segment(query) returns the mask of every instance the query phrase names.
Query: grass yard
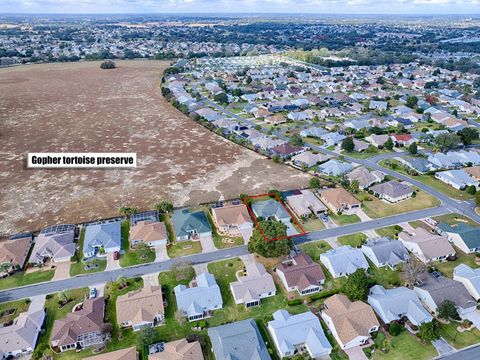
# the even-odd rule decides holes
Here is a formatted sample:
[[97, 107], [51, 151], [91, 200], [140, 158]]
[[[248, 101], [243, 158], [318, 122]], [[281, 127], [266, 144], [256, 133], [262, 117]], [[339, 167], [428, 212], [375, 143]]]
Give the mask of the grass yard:
[[[362, 204], [363, 209], [368, 216], [375, 219], [418, 210], [435, 207], [441, 204], [439, 200], [423, 191], [417, 189], [415, 197], [400, 202], [395, 204], [391, 204], [379, 199], [372, 195], [368, 195], [368, 198], [372, 201], [363, 201]], [[355, 196], [360, 200], [367, 194], [361, 193]]]
[[89, 291], [89, 288], [81, 288], [67, 291], [67, 295], [72, 300], [67, 304], [60, 308], [58, 294], [54, 294], [48, 295], [45, 305], [46, 313], [46, 317], [44, 325], [45, 331], [40, 334], [35, 352], [43, 353], [43, 356], [54, 356], [55, 359], [80, 359], [85, 356], [92, 355], [90, 350], [86, 350], [78, 353], [74, 351], [68, 351], [61, 354], [54, 354], [50, 347], [49, 343], [54, 321], [65, 317], [68, 313], [72, 311], [73, 307], [84, 300]]
[[439, 327], [441, 335], [445, 340], [453, 346], [458, 349], [471, 345], [478, 343], [480, 338], [480, 331], [476, 328], [471, 329], [473, 330], [462, 332], [464, 333], [457, 332], [456, 328], [459, 326], [459, 323], [453, 322], [449, 324], [445, 324], [438, 322]]
[[342, 152], [347, 156], [349, 156], [353, 158], [360, 159], [366, 159], [380, 155], [387, 154], [387, 153], [391, 153], [393, 152], [385, 149], [374, 149], [376, 150], [372, 152], [367, 150], [360, 152], [349, 152], [351, 153]]
[[434, 217], [433, 216], [433, 220], [437, 221], [439, 223], [444, 222], [450, 225], [454, 225], [460, 223], [464, 223], [469, 225], [478, 227], [480, 224], [477, 223], [471, 219], [465, 216], [453, 213], [449, 213], [449, 214], [442, 215]]
[[402, 228], [398, 225], [394, 225], [392, 226], [387, 227], [376, 229], [375, 228], [375, 232], [381, 237], [389, 237], [393, 239], [402, 231]]
[[125, 267], [148, 263], [155, 261], [155, 252], [153, 249], [144, 247], [143, 249], [132, 249], [130, 246], [129, 237], [130, 225], [130, 221], [122, 221], [121, 227], [122, 237], [122, 249], [124, 252], [120, 257], [119, 262], [121, 267]]
[[[448, 196], [461, 200], [470, 200], [476, 196], [469, 194], [465, 191], [457, 190], [450, 186], [437, 179], [432, 175], [423, 174], [423, 175], [412, 176], [407, 173], [404, 169], [404, 165], [396, 160], [389, 159], [387, 160], [383, 160], [379, 162], [379, 165], [392, 169], [398, 172], [410, 177], [427, 185], [439, 191]], [[389, 163], [394, 164], [394, 167], [387, 165]]]
[[394, 271], [387, 267], [378, 268], [371, 262], [367, 259], [369, 263], [370, 267], [368, 273], [372, 276], [372, 280], [377, 284], [379, 284], [386, 288], [391, 288], [396, 287], [401, 285], [401, 277], [400, 270]]
[[326, 242], [322, 240], [318, 240], [320, 241], [315, 241], [306, 243], [299, 245], [299, 247], [302, 251], [310, 256], [314, 261], [319, 262], [320, 253], [321, 254], [331, 249], [331, 246]]
[[202, 252], [202, 247], [200, 241], [178, 241], [180, 242], [171, 243], [167, 247], [168, 256], [171, 258], [196, 254]]
[[17, 272], [7, 277], [0, 280], [0, 290], [30, 285], [38, 283], [50, 281], [54, 277], [55, 270], [42, 270], [29, 273], [21, 272]]
[[465, 264], [473, 268], [478, 268], [479, 266], [475, 261], [475, 254], [467, 254], [463, 252], [459, 249], [454, 246], [456, 253], [456, 260], [454, 261], [437, 262], [431, 265], [434, 267], [446, 276], [452, 278], [453, 276], [453, 269], [457, 266], [461, 264]]
[[419, 339], [405, 331], [403, 331], [400, 335], [393, 337], [389, 340], [389, 352], [385, 354], [378, 350], [376, 350], [372, 359], [377, 360], [425, 360], [434, 358], [438, 355], [433, 345], [422, 343]]
[[417, 228], [422, 228], [430, 232], [433, 229], [423, 221], [419, 220], [417, 220], [409, 222], [409, 225], [416, 229]]
[[[79, 237], [77, 253], [75, 256], [78, 260], [78, 261], [71, 264], [70, 269], [70, 276], [72, 277], [77, 275], [94, 273], [97, 272], [104, 272], [107, 264], [107, 261], [103, 259], [94, 259], [87, 262], [83, 262], [84, 259], [82, 250], [85, 236], [85, 232], [86, 228], [83, 226]], [[92, 265], [87, 271], [85, 268], [85, 266], [88, 264]]]
[[0, 303], [0, 325], [8, 322], [13, 320], [18, 317], [19, 314], [28, 310], [30, 303], [30, 299], [22, 300], [12, 302], [4, 303]]
[[363, 242], [367, 240], [367, 236], [365, 234], [361, 233], [355, 233], [357, 234], [352, 234], [344, 236], [338, 237], [337, 240], [341, 245], [349, 245], [353, 247], [359, 247], [361, 246]]
[[210, 211], [206, 210], [207, 217], [209, 221], [212, 228], [213, 241], [216, 248], [218, 249], [229, 248], [244, 245], [244, 241], [242, 236], [231, 237], [227, 236], [220, 235], [217, 231], [212, 217]]
[[305, 230], [306, 231], [308, 232], [321, 230], [325, 229], [325, 225], [323, 221], [317, 218], [313, 218], [315, 219], [309, 219], [305, 221], [301, 221], [301, 224]]
[[361, 221], [359, 217], [355, 214], [349, 215], [343, 214], [339, 215], [335, 214], [330, 214], [329, 217], [338, 225], [346, 225], [360, 222]]

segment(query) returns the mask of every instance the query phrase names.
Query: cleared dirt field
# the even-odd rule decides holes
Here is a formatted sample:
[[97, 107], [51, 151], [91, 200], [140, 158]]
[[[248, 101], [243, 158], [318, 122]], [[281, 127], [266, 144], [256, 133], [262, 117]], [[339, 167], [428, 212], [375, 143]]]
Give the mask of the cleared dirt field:
[[[151, 208], [159, 199], [169, 199], [177, 205], [192, 204], [217, 200], [221, 197], [232, 198], [241, 193], [258, 193], [272, 188], [287, 189], [305, 186], [309, 180], [307, 176], [285, 166], [273, 163], [208, 131], [179, 112], [163, 99], [159, 90], [161, 71], [167, 66], [165, 62], [145, 61], [117, 62], [118, 68], [114, 70], [100, 70], [98, 62], [63, 64], [37, 65], [0, 69], [0, 234], [6, 234], [26, 230], [34, 230], [50, 224], [66, 222], [79, 222], [117, 215], [120, 205], [134, 206], [141, 210]], [[90, 170], [80, 169], [31, 170], [25, 168], [26, 152], [76, 152], [136, 152], [139, 165], [135, 170]]]

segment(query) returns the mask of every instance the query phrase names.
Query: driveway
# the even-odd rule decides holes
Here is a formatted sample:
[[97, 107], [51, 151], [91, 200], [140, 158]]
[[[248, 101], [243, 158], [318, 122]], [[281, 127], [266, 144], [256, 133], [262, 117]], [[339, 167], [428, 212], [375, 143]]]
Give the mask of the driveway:
[[193, 265], [194, 271], [195, 269], [196, 276], [197, 276], [203, 273], [208, 271], [207, 265], [209, 264], [207, 263], [199, 263], [201, 264], [197, 264]]
[[142, 277], [144, 281], [144, 286], [158, 286], [159, 284], [159, 273], [154, 273], [152, 274], [147, 274], [142, 276]]
[[160, 245], [155, 247], [155, 255], [156, 253], [155, 261], [157, 262], [164, 261], [170, 259], [168, 255], [166, 244], [162, 245]]
[[114, 260], [114, 254], [113, 252], [111, 253], [107, 253], [106, 259], [107, 259], [106, 271], [118, 269], [120, 269], [120, 265], [118, 260]]
[[242, 236], [244, 240], [244, 244], [248, 244], [249, 241], [252, 235], [253, 231], [253, 229], [249, 228], [251, 229], [244, 229], [240, 230], [241, 236]]
[[368, 359], [360, 346], [359, 346], [344, 350], [347, 355], [348, 355], [349, 359], [350, 360], [368, 360]]
[[70, 278], [70, 268], [71, 262], [69, 261], [65, 261], [67, 262], [61, 262], [55, 263], [56, 268], [55, 271], [54, 278], [53, 276], [52, 280], [61, 280]]
[[435, 348], [440, 356], [452, 353], [456, 351], [455, 347], [454, 349], [450, 344], [448, 344], [444, 338], [440, 338], [440, 339], [432, 341], [432, 344]]
[[34, 296], [30, 297], [31, 302], [29, 306], [28, 312], [31, 313], [44, 309], [44, 307], [46, 299], [46, 295], [36, 295], [38, 296]]
[[360, 221], [368, 221], [372, 219], [363, 211], [365, 210], [359, 209], [356, 212], [357, 216], [362, 220]]
[[202, 248], [202, 253], [217, 251], [217, 249], [214, 244], [213, 241], [212, 237], [203, 237], [205, 238], [200, 238], [200, 240]]
[[94, 288], [97, 290], [97, 297], [101, 297], [104, 296], [105, 285], [107, 285], [104, 283], [98, 283], [100, 284], [96, 284], [91, 286], [89, 286], [90, 291], [93, 287]]
[[328, 243], [332, 248], [338, 248], [340, 245], [337, 240], [337, 237], [331, 237], [329, 238], [325, 238], [324, 241]]

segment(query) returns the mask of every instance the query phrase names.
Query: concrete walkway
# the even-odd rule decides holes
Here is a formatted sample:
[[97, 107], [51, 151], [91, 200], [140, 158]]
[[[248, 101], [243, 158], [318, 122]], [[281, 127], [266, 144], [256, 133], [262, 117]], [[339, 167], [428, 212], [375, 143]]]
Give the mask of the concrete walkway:
[[94, 288], [97, 290], [97, 297], [101, 297], [104, 296], [105, 290], [105, 283], [98, 283], [100, 284], [96, 284], [91, 286], [89, 286], [90, 291], [93, 287]]
[[31, 302], [29, 306], [28, 312], [31, 313], [44, 309], [46, 299], [46, 295], [38, 295], [30, 298]]
[[365, 210], [359, 209], [356, 212], [357, 216], [361, 219], [362, 223], [364, 221], [368, 221], [373, 220], [363, 211]]
[[216, 251], [217, 249], [214, 244], [213, 242], [213, 238], [211, 237], [203, 237], [205, 238], [200, 238], [200, 240], [202, 247], [202, 253], [206, 253]]
[[197, 276], [203, 273], [208, 271], [207, 267], [208, 263], [203, 263], [199, 264], [193, 265], [193, 267]]
[[360, 346], [357, 346], [352, 348], [344, 350], [347, 355], [348, 355], [349, 359], [350, 360], [368, 360], [368, 359]]
[[341, 246], [342, 245], [338, 243], [337, 238], [338, 237], [329, 237], [331, 238], [327, 238], [323, 240], [328, 243], [332, 248], [337, 248]]
[[432, 344], [435, 348], [440, 356], [450, 354], [456, 352], [456, 349], [449, 344], [448, 344], [444, 338], [440, 338], [440, 339], [432, 341]]

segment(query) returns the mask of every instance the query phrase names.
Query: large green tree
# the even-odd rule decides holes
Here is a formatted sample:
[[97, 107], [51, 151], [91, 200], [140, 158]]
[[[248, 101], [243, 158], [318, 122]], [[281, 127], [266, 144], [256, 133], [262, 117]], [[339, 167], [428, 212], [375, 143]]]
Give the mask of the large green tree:
[[440, 305], [438, 308], [438, 313], [439, 317], [448, 320], [460, 320], [460, 317], [457, 310], [455, 305], [452, 301], [448, 300], [444, 300]]
[[418, 337], [423, 340], [423, 341], [428, 342], [439, 339], [440, 338], [440, 334], [436, 320], [432, 320], [431, 322], [425, 323], [419, 326], [419, 330], [417, 334]]
[[390, 150], [392, 150], [394, 146], [394, 144], [391, 138], [389, 137], [384, 144], [385, 149]]
[[479, 133], [477, 129], [475, 128], [468, 127], [461, 130], [457, 133], [460, 137], [461, 140], [464, 145], [471, 145], [473, 141], [479, 139]]
[[449, 150], [456, 148], [460, 142], [460, 137], [455, 134], [449, 133], [442, 133], [436, 137], [434, 141], [436, 145], [440, 147], [442, 151]]
[[[261, 220], [258, 227], [255, 228], [248, 244], [248, 250], [253, 253], [256, 253], [264, 257], [276, 257], [289, 254], [293, 245], [290, 239], [276, 240], [269, 240], [286, 236], [287, 226], [281, 222], [269, 220]], [[258, 229], [261, 228], [262, 232]]]
[[352, 137], [346, 137], [343, 141], [341, 145], [342, 150], [346, 151], [347, 152], [353, 152], [355, 147], [354, 142]]
[[368, 292], [369, 282], [368, 278], [364, 269], [357, 269], [353, 274], [349, 275], [346, 282], [342, 288], [342, 292], [346, 294], [351, 301], [362, 300], [366, 300]]

